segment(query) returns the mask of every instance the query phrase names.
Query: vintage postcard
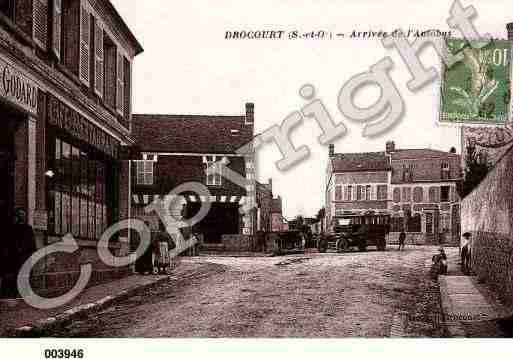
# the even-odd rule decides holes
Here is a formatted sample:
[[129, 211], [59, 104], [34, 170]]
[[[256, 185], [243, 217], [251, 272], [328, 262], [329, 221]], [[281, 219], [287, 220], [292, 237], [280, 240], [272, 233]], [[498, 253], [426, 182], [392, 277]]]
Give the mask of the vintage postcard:
[[[0, 0], [0, 351], [2, 358], [83, 359], [121, 356], [128, 359], [151, 355], [219, 357], [308, 356], [497, 356], [513, 336], [513, 134], [511, 110], [511, 53], [513, 41], [513, 3], [505, 1], [443, 0], [396, 1], [360, 0], [237, 0], [145, 1], [125, 0]], [[492, 346], [476, 346], [476, 339], [496, 338]]]

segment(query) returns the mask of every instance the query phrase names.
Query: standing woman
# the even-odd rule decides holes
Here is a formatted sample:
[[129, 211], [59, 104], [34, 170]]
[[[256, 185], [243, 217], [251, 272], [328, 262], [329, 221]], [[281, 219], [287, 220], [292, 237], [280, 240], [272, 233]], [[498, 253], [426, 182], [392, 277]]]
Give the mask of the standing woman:
[[170, 242], [171, 238], [167, 232], [163, 231], [159, 231], [157, 234], [158, 248], [157, 265], [159, 274], [165, 274], [167, 269], [170, 265], [170, 258], [169, 254], [170, 246]]
[[[150, 242], [146, 248], [145, 252], [136, 260], [136, 272], [143, 274], [149, 274], [153, 272], [153, 268], [152, 257], [153, 251], [152, 249], [153, 245], [150, 239]], [[145, 225], [151, 230], [151, 225], [149, 221], [145, 221]], [[138, 246], [141, 239], [139, 237], [135, 243], [137, 245], [134, 249]], [[151, 238], [153, 238], [153, 232], [151, 232]]]

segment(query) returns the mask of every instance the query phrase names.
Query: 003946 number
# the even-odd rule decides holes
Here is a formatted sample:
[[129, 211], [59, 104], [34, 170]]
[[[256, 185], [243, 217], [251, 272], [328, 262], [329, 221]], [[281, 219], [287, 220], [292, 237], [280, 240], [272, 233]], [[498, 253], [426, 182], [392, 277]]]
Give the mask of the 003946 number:
[[84, 357], [84, 350], [82, 349], [45, 349], [44, 352], [44, 358], [47, 359], [83, 359]]

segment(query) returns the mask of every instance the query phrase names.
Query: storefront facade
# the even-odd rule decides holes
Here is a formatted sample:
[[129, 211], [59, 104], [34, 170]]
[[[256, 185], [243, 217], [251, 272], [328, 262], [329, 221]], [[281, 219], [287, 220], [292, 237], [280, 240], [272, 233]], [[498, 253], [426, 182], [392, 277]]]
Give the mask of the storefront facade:
[[[123, 155], [134, 142], [131, 133], [131, 65], [134, 57], [143, 50], [110, 2], [103, 0], [50, 0], [46, 1], [10, 0], [11, 7], [0, 10], [0, 160], [1, 173], [0, 184], [5, 190], [0, 199], [0, 215], [8, 228], [16, 208], [27, 212], [27, 220], [34, 230], [37, 250], [59, 242], [70, 233], [78, 245], [78, 250], [71, 251], [62, 244], [62, 251], [49, 254], [35, 265], [31, 274], [32, 288], [42, 294], [64, 292], [75, 284], [82, 264], [92, 264], [93, 272], [90, 284], [112, 279], [127, 274], [128, 268], [108, 268], [98, 257], [98, 240], [109, 226], [130, 216], [129, 162]], [[111, 242], [111, 251], [115, 256], [128, 253], [128, 238], [122, 232]], [[17, 247], [16, 239], [7, 233], [0, 235], [3, 256], [9, 255], [10, 248]], [[12, 268], [2, 268], [2, 276], [14, 275]], [[28, 16], [33, 19], [27, 24]]]

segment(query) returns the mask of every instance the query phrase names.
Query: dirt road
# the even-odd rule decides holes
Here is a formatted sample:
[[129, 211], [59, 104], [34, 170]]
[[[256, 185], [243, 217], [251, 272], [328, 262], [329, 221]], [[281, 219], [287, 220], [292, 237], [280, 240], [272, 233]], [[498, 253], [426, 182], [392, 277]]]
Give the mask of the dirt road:
[[428, 262], [436, 251], [436, 247], [411, 247], [402, 252], [391, 249], [386, 252], [312, 254], [275, 257], [238, 258], [234, 257], [206, 257], [184, 258], [181, 265], [167, 283], [71, 325], [54, 336], [101, 337], [394, 337], [410, 336], [417, 337], [443, 337], [438, 285], [428, 278]]

